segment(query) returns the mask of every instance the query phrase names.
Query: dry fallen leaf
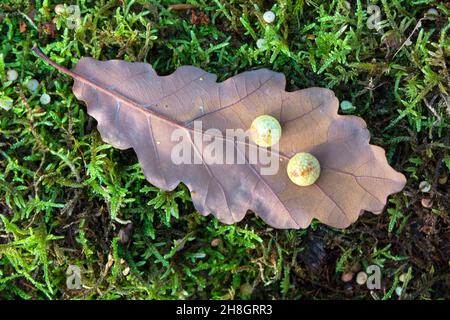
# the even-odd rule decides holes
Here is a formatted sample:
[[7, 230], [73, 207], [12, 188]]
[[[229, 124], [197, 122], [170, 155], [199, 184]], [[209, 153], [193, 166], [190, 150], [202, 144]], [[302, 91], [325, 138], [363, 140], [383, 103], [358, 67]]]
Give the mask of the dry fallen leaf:
[[[271, 226], [278, 228], [306, 228], [314, 217], [331, 226], [345, 228], [355, 221], [363, 210], [381, 213], [389, 194], [401, 191], [406, 182], [404, 176], [388, 165], [383, 148], [369, 144], [370, 135], [363, 120], [357, 117], [337, 115], [339, 102], [330, 89], [311, 88], [289, 92], [285, 92], [285, 78], [283, 74], [264, 69], [242, 73], [217, 84], [215, 75], [192, 66], [182, 66], [169, 76], [158, 76], [149, 64], [116, 60], [100, 61], [90, 58], [81, 58], [73, 71], [59, 66], [36, 48], [36, 53], [56, 68], [74, 78], [73, 91], [76, 97], [87, 104], [88, 113], [98, 121], [98, 129], [104, 141], [120, 149], [134, 148], [147, 180], [163, 190], [172, 190], [181, 182], [185, 183], [191, 192], [193, 202], [198, 211], [204, 215], [213, 214], [222, 222], [229, 224], [242, 220], [248, 210], [252, 210]], [[209, 164], [203, 150], [192, 144], [193, 149], [202, 156], [200, 164], [173, 164], [170, 155], [175, 143], [170, 137], [175, 129], [182, 130], [190, 140], [198, 132], [193, 129], [193, 120], [202, 120], [203, 130], [214, 128], [224, 132], [227, 128], [248, 130], [253, 119], [263, 114], [268, 114], [280, 120], [283, 130], [279, 148], [280, 167], [276, 175], [260, 175], [260, 164]], [[297, 152], [309, 152], [319, 160], [322, 173], [314, 185], [306, 187], [297, 186], [290, 181], [286, 172], [287, 161]], [[224, 141], [235, 149], [235, 142]]]
[[207, 14], [203, 12], [199, 11], [192, 10], [190, 20], [191, 24], [196, 25], [204, 24], [206, 25], [210, 23], [210, 20]]
[[19, 32], [22, 33], [26, 32], [27, 28], [27, 24], [23, 21], [20, 21], [19, 24]]

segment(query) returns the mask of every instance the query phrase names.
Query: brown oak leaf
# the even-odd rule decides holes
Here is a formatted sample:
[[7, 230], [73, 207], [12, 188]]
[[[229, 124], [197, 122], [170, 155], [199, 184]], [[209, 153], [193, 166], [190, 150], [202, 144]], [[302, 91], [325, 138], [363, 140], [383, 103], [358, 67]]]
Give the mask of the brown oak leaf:
[[[289, 92], [285, 91], [285, 75], [265, 69], [245, 72], [218, 83], [215, 75], [192, 66], [182, 66], [169, 76], [158, 76], [149, 64], [117, 60], [101, 61], [90, 58], [81, 58], [73, 71], [60, 66], [35, 49], [40, 56], [56, 68], [74, 78], [73, 92], [78, 99], [86, 102], [88, 113], [96, 119], [103, 140], [119, 149], [134, 148], [147, 180], [161, 189], [172, 190], [182, 181], [189, 188], [195, 208], [203, 215], [213, 214], [222, 222], [229, 224], [241, 221], [249, 209], [274, 228], [306, 228], [314, 217], [330, 226], [344, 228], [354, 222], [364, 210], [378, 213], [382, 211], [390, 194], [401, 191], [406, 183], [405, 177], [389, 166], [383, 148], [369, 144], [370, 135], [365, 122], [359, 117], [337, 115], [338, 101], [333, 92], [323, 88], [311, 88]], [[276, 175], [261, 175], [261, 164], [211, 164], [206, 153], [194, 143], [194, 119], [202, 122], [203, 130], [200, 134], [205, 135], [207, 129], [217, 129], [219, 133], [231, 128], [247, 130], [255, 118], [264, 113], [279, 119], [283, 131], [278, 150], [279, 168]], [[313, 185], [306, 187], [297, 186], [290, 181], [286, 172], [287, 161], [297, 152], [309, 152], [319, 160], [322, 174]], [[199, 164], [174, 164], [171, 160], [171, 151], [176, 143], [170, 138], [175, 129], [183, 131], [201, 160]], [[224, 142], [237, 150], [237, 143], [228, 140]]]

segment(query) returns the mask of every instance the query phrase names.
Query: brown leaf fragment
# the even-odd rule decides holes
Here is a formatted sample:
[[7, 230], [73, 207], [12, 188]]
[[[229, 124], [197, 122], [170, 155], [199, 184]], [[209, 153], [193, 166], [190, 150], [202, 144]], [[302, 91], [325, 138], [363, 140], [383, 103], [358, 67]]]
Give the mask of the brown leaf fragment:
[[55, 37], [56, 33], [56, 27], [54, 23], [55, 22], [50, 22], [46, 23], [43, 23], [41, 27], [43, 32], [47, 35], [52, 36], [50, 37]]
[[24, 21], [20, 21], [19, 24], [19, 32], [22, 33], [26, 32], [27, 28], [27, 26], [25, 22]]
[[191, 18], [190, 20], [191, 24], [196, 25], [205, 24], [209, 24], [210, 22], [210, 20], [207, 14], [203, 12], [193, 10], [191, 13]]

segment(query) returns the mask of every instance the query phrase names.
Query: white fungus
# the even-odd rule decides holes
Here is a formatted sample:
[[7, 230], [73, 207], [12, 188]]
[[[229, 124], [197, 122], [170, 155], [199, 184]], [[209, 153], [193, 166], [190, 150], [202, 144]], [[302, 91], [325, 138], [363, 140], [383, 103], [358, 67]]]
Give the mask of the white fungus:
[[51, 98], [47, 93], [43, 93], [40, 98], [40, 103], [44, 105], [46, 105], [50, 103], [51, 102]]
[[344, 1], [344, 7], [348, 10], [352, 9], [351, 8], [351, 5], [348, 1]]
[[257, 48], [260, 49], [266, 49], [267, 47], [267, 41], [264, 39], [258, 39], [256, 43]]
[[438, 16], [439, 14], [439, 12], [434, 8], [430, 8], [429, 10], [428, 8], [427, 14], [429, 15], [433, 15]]
[[0, 108], [1, 108], [7, 111], [11, 109], [13, 102], [12, 100], [8, 99], [0, 99]]
[[364, 285], [366, 282], [368, 277], [366, 273], [363, 271], [362, 271], [357, 274], [356, 279], [357, 284], [362, 285]]
[[426, 181], [421, 181], [419, 185], [419, 190], [422, 192], [426, 193], [430, 191], [431, 187], [430, 183]]
[[275, 19], [275, 17], [276, 17], [274, 12], [270, 11], [266, 11], [263, 15], [263, 20], [267, 23], [273, 23]]
[[350, 101], [344, 100], [343, 100], [340, 105], [340, 106], [343, 111], [347, 111], [353, 109], [354, 107]]
[[131, 271], [130, 267], [126, 267], [123, 271], [124, 272], [122, 272], [124, 276], [127, 276], [130, 272]]
[[7, 71], [7, 80], [9, 81], [13, 81], [17, 80], [18, 76], [18, 72], [16, 71], [17, 70], [11, 69]]
[[26, 85], [29, 90], [32, 91], [36, 91], [39, 85], [39, 82], [35, 79], [30, 79], [27, 83]]
[[399, 287], [396, 287], [395, 291], [397, 295], [397, 296], [401, 296], [402, 292], [402, 287], [398, 286]]
[[63, 4], [59, 4], [55, 6], [54, 10], [57, 15], [60, 15], [64, 13], [65, 11], [65, 6]]

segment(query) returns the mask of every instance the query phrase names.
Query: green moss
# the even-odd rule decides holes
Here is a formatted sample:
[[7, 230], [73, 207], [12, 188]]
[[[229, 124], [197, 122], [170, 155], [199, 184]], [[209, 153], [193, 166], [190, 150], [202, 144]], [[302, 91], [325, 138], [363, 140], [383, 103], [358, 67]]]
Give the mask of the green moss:
[[[337, 298], [372, 299], [369, 289], [354, 286], [349, 297], [340, 278], [340, 272], [376, 264], [381, 266], [387, 295], [375, 290], [379, 298], [397, 298], [392, 294], [399, 274], [411, 270], [412, 277], [403, 291], [410, 298], [449, 298], [448, 283], [438, 280], [448, 278], [445, 235], [448, 229], [448, 185], [437, 182], [449, 171], [449, 73], [450, 38], [449, 9], [437, 1], [370, 1], [380, 7], [383, 31], [370, 30], [366, 24], [370, 17], [365, 2], [357, 1], [347, 10], [343, 1], [302, 1], [280, 0], [269, 6], [262, 1], [190, 1], [209, 17], [210, 23], [192, 25], [191, 13], [168, 10], [168, 4], [176, 1], [137, 0], [71, 1], [80, 5], [80, 27], [74, 30], [70, 14], [55, 15], [56, 1], [38, 0], [34, 2], [15, 0], [0, 4], [0, 102], [11, 101], [11, 109], [0, 107], [0, 298], [96, 298], [100, 299], [133, 298]], [[237, 225], [227, 226], [194, 211], [187, 188], [181, 186], [172, 192], [164, 192], [148, 185], [132, 151], [117, 151], [101, 141], [94, 122], [71, 92], [72, 80], [36, 58], [30, 50], [35, 43], [59, 63], [71, 68], [84, 55], [106, 60], [114, 58], [151, 63], [159, 74], [168, 74], [181, 65], [194, 65], [219, 75], [219, 81], [251, 68], [267, 67], [287, 74], [288, 89], [323, 86], [333, 89], [340, 100], [348, 100], [358, 107], [347, 112], [363, 117], [372, 133], [372, 142], [385, 147], [390, 163], [409, 177], [405, 192], [392, 197], [386, 211], [379, 216], [365, 215], [347, 230], [332, 230], [314, 221], [309, 230], [271, 230], [252, 213]], [[66, 287], [66, 271], [71, 264], [81, 268], [83, 290], [71, 290]], [[433, 209], [422, 208], [417, 184], [423, 180], [432, 181]], [[270, 8], [276, 15], [275, 22], [266, 25], [261, 15]], [[30, 92], [26, 86], [27, 80], [39, 80], [37, 92]], [[6, 81], [8, 69], [18, 70], [19, 78], [15, 81]], [[440, 15], [421, 19], [430, 7], [436, 7]], [[39, 100], [44, 92], [52, 98], [48, 105], [42, 105]], [[255, 46], [258, 39], [266, 39], [264, 49]], [[26, 16], [32, 9], [36, 9], [33, 19]]]

